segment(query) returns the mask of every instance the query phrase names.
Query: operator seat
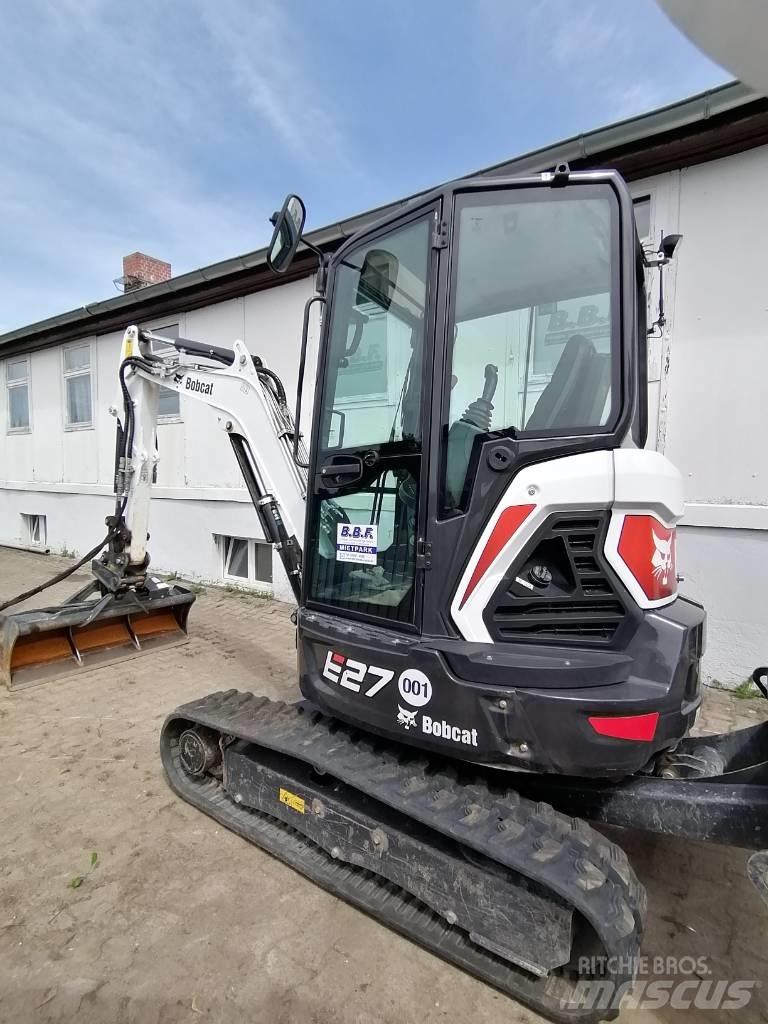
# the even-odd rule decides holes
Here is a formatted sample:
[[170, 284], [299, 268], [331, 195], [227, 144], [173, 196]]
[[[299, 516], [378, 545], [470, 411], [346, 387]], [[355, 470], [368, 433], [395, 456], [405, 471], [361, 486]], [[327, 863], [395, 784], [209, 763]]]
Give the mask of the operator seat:
[[551, 379], [542, 392], [524, 428], [529, 430], [571, 429], [575, 427], [598, 426], [610, 384], [610, 357], [597, 352], [593, 343], [581, 334], [572, 336], [565, 345]]

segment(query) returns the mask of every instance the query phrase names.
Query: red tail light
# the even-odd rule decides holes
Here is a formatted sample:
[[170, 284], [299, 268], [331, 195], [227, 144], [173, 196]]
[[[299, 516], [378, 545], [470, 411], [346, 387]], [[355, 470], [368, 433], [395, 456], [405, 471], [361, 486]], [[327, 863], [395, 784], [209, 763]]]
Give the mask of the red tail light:
[[654, 738], [659, 718], [658, 712], [637, 715], [621, 716], [593, 716], [588, 719], [591, 726], [599, 735], [620, 739], [650, 742]]
[[668, 598], [677, 592], [675, 557], [675, 529], [666, 527], [652, 515], [627, 515], [624, 520], [618, 544], [618, 553], [650, 601]]

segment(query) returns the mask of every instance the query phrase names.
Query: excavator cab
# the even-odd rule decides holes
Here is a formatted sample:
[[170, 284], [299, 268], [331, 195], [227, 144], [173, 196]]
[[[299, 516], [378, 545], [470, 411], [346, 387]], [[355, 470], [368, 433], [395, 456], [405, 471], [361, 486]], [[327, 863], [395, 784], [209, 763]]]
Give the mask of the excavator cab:
[[[691, 726], [700, 701], [698, 666], [702, 651], [704, 611], [677, 594], [673, 528], [683, 509], [680, 476], [659, 453], [643, 450], [647, 432], [645, 255], [637, 238], [629, 190], [616, 172], [571, 172], [564, 166], [532, 178], [463, 180], [419, 199], [358, 234], [326, 261], [323, 328], [309, 470], [302, 592], [298, 619], [301, 687], [305, 696], [328, 713], [381, 735], [457, 757], [523, 769], [602, 777], [631, 774], [660, 752], [674, 747]], [[604, 731], [619, 716], [628, 735], [606, 736]], [[295, 251], [290, 230], [278, 223], [275, 236]]]

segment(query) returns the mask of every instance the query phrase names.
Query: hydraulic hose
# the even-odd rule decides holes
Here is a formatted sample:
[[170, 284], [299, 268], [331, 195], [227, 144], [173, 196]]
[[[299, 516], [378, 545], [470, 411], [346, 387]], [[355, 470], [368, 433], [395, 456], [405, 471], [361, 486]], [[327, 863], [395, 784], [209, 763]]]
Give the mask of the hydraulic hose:
[[287, 405], [287, 401], [285, 389], [279, 376], [273, 371], [262, 365], [257, 367], [257, 372], [259, 376], [265, 376], [274, 382], [276, 395], [279, 403], [284, 406]]
[[0, 605], [0, 612], [33, 596], [64, 580], [91, 559], [95, 557], [108, 543], [112, 536], [113, 531], [111, 529], [102, 541], [83, 556], [73, 565], [52, 577], [45, 582], [13, 597]]

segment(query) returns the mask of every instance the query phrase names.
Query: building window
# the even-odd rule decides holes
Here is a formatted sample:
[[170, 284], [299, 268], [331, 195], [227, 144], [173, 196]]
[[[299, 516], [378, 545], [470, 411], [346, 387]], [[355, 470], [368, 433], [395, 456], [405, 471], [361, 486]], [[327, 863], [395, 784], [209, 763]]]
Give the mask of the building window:
[[641, 241], [645, 241], [650, 239], [651, 229], [651, 196], [644, 196], [633, 199], [633, 205], [638, 235]]
[[161, 386], [159, 391], [158, 406], [158, 417], [160, 421], [176, 420], [180, 418], [180, 397], [178, 392], [165, 387]]
[[241, 585], [264, 586], [271, 586], [273, 581], [272, 566], [272, 549], [269, 543], [243, 538], [224, 536], [217, 536], [220, 559], [220, 573], [223, 580], [237, 583]]
[[25, 543], [31, 546], [45, 547], [47, 543], [47, 521], [45, 515], [31, 514], [25, 514], [21, 513], [22, 525], [22, 537]]
[[[176, 421], [180, 419], [180, 396], [178, 391], [161, 386], [159, 391], [158, 408], [158, 417], [160, 421]], [[154, 333], [163, 337], [174, 340], [179, 337], [179, 327], [178, 323], [148, 328], [145, 324], [144, 329], [150, 330]], [[176, 352], [175, 347], [152, 342], [150, 346], [152, 353], [158, 355], [163, 355]]]
[[91, 364], [91, 343], [72, 345], [63, 350], [63, 369], [65, 388], [65, 422], [67, 428], [92, 427], [92, 387]]
[[6, 377], [8, 400], [8, 430], [12, 432], [27, 432], [30, 428], [29, 373], [29, 361], [27, 357], [12, 359], [6, 363]]

